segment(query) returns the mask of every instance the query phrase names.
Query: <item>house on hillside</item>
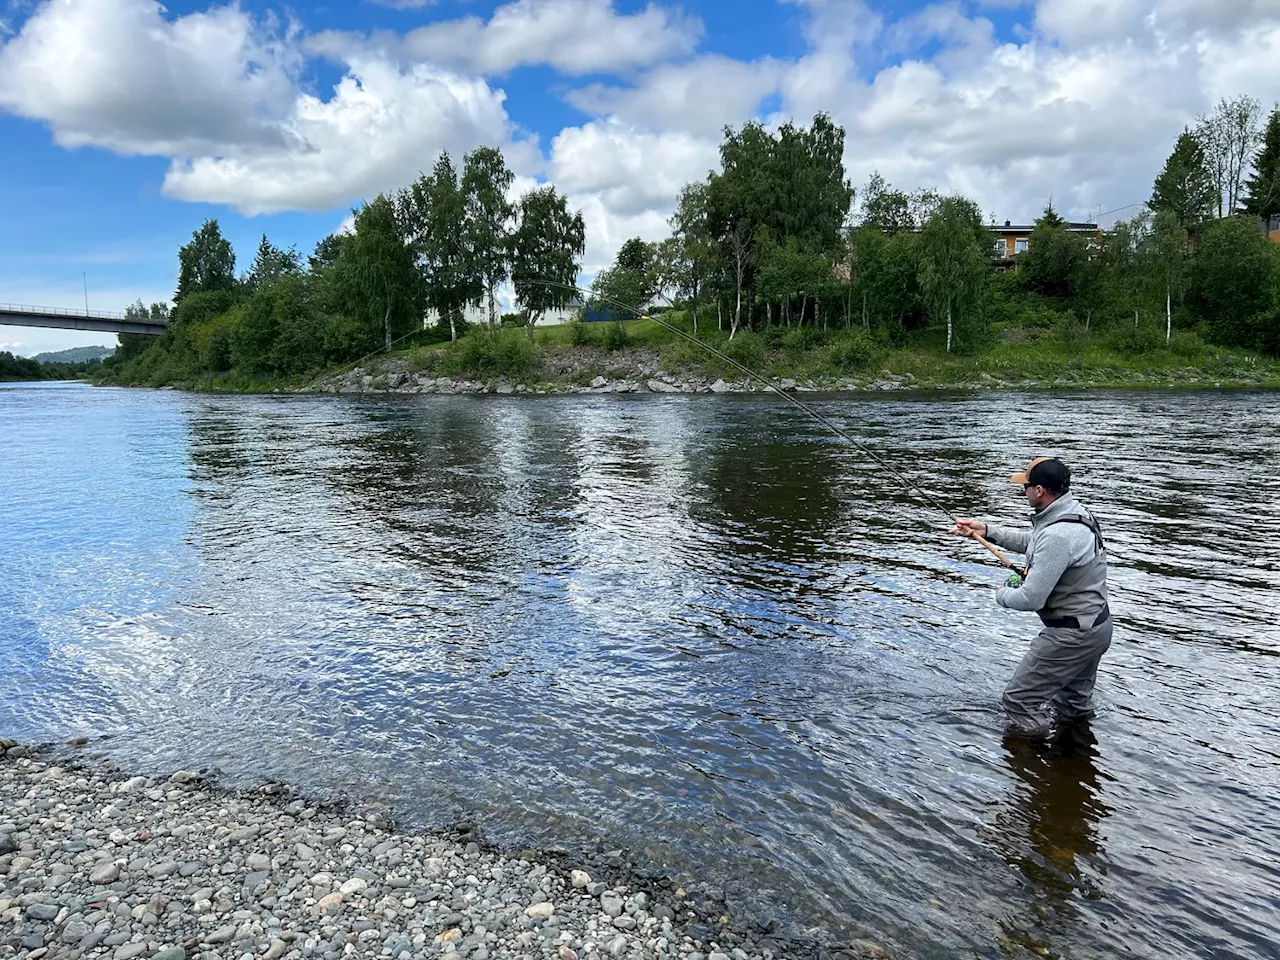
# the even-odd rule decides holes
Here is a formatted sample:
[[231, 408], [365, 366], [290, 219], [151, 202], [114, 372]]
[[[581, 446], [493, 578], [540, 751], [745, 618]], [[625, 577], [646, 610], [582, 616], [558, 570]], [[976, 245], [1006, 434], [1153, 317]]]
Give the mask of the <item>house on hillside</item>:
[[565, 324], [582, 318], [585, 307], [584, 303], [579, 297], [574, 297], [565, 303], [564, 307], [549, 309], [538, 321], [536, 326], [547, 326]]
[[[995, 238], [991, 255], [994, 266], [998, 269], [1016, 269], [1016, 257], [1029, 249], [1035, 225], [1013, 224], [1007, 219], [1003, 225], [992, 224], [988, 228]], [[1101, 242], [1102, 232], [1096, 223], [1088, 222], [1067, 222], [1064, 227], [1070, 232], [1083, 235], [1095, 242]]]
[[[539, 320], [535, 326], [548, 326], [567, 323], [580, 317], [585, 304], [578, 298], [573, 298], [564, 307], [547, 311]], [[487, 301], [465, 305], [463, 312], [463, 318], [468, 325], [485, 326], [489, 323], [489, 317]], [[518, 304], [514, 305], [509, 300], [499, 294], [496, 306], [498, 318], [504, 313], [521, 312], [522, 308]], [[434, 309], [429, 309], [424, 316], [423, 321], [424, 328], [438, 324], [440, 314]]]
[[1263, 218], [1260, 223], [1260, 228], [1267, 238], [1276, 243], [1280, 243], [1280, 214], [1273, 215], [1269, 218]]
[[[487, 303], [468, 304], [463, 308], [462, 316], [465, 323], [469, 325], [486, 325], [489, 319]], [[423, 321], [424, 329], [437, 325], [440, 319], [438, 311], [433, 308], [429, 308], [424, 316]], [[499, 301], [498, 310], [500, 317], [503, 307], [501, 301]]]

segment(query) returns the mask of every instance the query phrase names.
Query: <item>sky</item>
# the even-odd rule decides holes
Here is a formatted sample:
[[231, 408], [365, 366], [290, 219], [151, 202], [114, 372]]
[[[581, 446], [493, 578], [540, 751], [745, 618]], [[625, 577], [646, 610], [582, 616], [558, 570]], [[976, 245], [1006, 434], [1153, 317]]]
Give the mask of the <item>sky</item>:
[[[214, 3], [186, 0], [0, 0], [0, 302], [83, 308], [122, 310], [128, 302], [169, 300], [176, 285], [177, 249], [206, 218], [217, 218], [246, 266], [261, 235], [307, 253], [363, 200], [408, 184], [446, 149], [456, 158], [478, 145], [501, 146], [521, 188], [551, 181], [583, 212], [589, 233], [584, 276], [607, 264], [626, 238], [662, 239], [678, 188], [715, 168], [722, 129], [756, 119], [770, 126], [827, 112], [846, 129], [845, 169], [856, 188], [875, 170], [905, 190], [926, 187], [972, 196], [992, 220], [1030, 221], [1050, 199], [1062, 214], [1081, 219], [1142, 203], [1178, 133], [1223, 97], [1249, 93], [1268, 106], [1280, 99], [1280, 0], [688, 0], [682, 4], [628, 0], [377, 0]], [[0, 326], [0, 349], [23, 354], [108, 341], [103, 335]]]

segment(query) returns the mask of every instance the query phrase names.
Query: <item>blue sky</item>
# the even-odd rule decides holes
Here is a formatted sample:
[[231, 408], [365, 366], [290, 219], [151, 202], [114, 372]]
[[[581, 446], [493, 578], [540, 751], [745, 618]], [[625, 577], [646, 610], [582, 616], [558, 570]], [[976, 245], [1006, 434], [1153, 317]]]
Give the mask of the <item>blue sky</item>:
[[[1050, 196], [1064, 213], [1083, 217], [1143, 199], [1177, 132], [1221, 97], [1247, 92], [1269, 103], [1280, 97], [1280, 3], [1267, 0], [964, 0], [900, 3], [852, 0], [691, 0], [682, 4], [625, 0], [393, 0], [334, 3], [214, 2], [134, 0], [0, 0], [0, 301], [82, 307], [86, 279], [91, 306], [118, 310], [134, 299], [167, 299], [174, 287], [177, 248], [206, 217], [217, 217], [245, 262], [261, 234], [306, 252], [362, 199], [406, 183], [444, 148], [457, 155], [484, 142], [502, 147], [522, 186], [553, 181], [588, 218], [587, 274], [606, 263], [627, 236], [660, 239], [677, 189], [714, 166], [720, 127], [756, 118], [770, 124], [826, 111], [847, 128], [846, 166], [856, 186], [875, 169], [907, 189], [924, 186], [966, 193], [996, 219], [1033, 217]], [[0, 348], [25, 354], [103, 340], [101, 336], [0, 326]]]

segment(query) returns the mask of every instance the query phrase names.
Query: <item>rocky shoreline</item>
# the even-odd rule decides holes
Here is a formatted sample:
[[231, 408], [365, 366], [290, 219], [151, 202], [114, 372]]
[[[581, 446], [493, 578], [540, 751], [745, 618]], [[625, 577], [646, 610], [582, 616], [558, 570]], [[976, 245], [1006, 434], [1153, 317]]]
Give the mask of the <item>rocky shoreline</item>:
[[664, 876], [629, 867], [617, 852], [578, 860], [553, 851], [504, 853], [484, 843], [481, 831], [471, 824], [433, 833], [401, 833], [385, 813], [311, 798], [276, 782], [248, 790], [228, 789], [204, 774], [180, 770], [166, 777], [126, 776], [109, 760], [86, 753], [84, 740], [53, 751], [0, 740], [0, 956], [38, 960], [217, 960], [344, 960], [347, 956], [421, 960], [438, 956], [486, 960], [750, 960], [885, 957], [883, 947], [862, 938], [835, 943], [783, 937], [766, 924], [736, 916], [717, 891], [694, 896]]
[[[555, 395], [578, 394], [713, 394], [770, 392], [761, 382], [744, 377], [730, 379], [691, 371], [673, 372], [663, 369], [657, 350], [630, 349], [611, 356], [590, 348], [577, 348], [542, 358], [533, 374], [526, 378], [439, 375], [416, 369], [408, 356], [395, 356], [328, 376], [300, 391], [334, 394], [490, 394]], [[1118, 380], [1082, 380], [1061, 376], [1048, 380], [996, 376], [980, 370], [957, 382], [923, 382], [910, 372], [898, 373], [885, 369], [859, 377], [816, 376], [777, 379], [774, 384], [785, 392], [862, 394], [912, 390], [961, 391], [1137, 387], [1142, 388], [1190, 388], [1261, 387], [1269, 385], [1263, 380], [1244, 381], [1201, 376], [1190, 368], [1161, 374], [1130, 373]]]
[[[745, 378], [732, 380], [690, 373], [675, 374], [661, 370], [656, 353], [651, 357], [642, 353], [587, 379], [599, 365], [577, 357], [540, 369], [532, 384], [501, 377], [478, 379], [456, 376], [438, 376], [414, 371], [408, 358], [394, 357], [367, 368], [358, 366], [313, 385], [309, 390], [322, 393], [479, 394], [728, 393], [769, 392], [760, 382]], [[782, 379], [776, 385], [786, 392], [886, 391], [917, 388], [916, 378], [910, 374], [898, 375], [886, 370], [874, 379], [847, 378], [806, 380]]]

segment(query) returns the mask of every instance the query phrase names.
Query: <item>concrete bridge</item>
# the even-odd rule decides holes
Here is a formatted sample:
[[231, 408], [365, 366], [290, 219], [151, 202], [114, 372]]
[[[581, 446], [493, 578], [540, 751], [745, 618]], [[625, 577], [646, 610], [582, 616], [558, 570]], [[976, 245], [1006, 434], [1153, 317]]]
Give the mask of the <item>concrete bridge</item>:
[[84, 331], [152, 335], [162, 335], [167, 328], [167, 322], [140, 318], [128, 318], [125, 314], [105, 311], [84, 311], [36, 306], [0, 303], [0, 325], [71, 329]]

